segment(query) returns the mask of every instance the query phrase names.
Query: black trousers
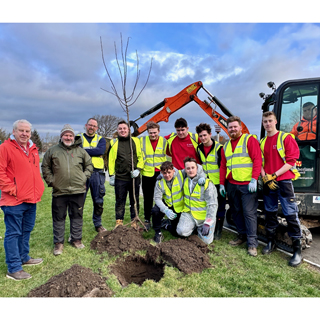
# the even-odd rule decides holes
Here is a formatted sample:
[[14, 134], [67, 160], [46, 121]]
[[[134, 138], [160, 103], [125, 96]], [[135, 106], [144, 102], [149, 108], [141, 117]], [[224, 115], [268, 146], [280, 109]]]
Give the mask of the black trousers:
[[143, 193], [144, 209], [144, 214], [145, 220], [149, 220], [150, 221], [151, 216], [151, 212], [153, 205], [154, 190], [157, 179], [161, 171], [157, 171], [152, 177], [142, 176], [142, 189]]
[[65, 225], [65, 221], [68, 211], [70, 222], [70, 231], [71, 241], [78, 240], [82, 240], [83, 213], [84, 199], [84, 194], [83, 193], [79, 194], [54, 196], [52, 198], [52, 209], [53, 229], [54, 243], [64, 243]]
[[250, 193], [248, 189], [248, 185], [240, 185], [234, 184], [227, 182], [227, 189], [226, 187], [229, 202], [232, 212], [232, 216], [236, 226], [239, 235], [243, 237], [247, 237], [247, 241], [248, 247], [258, 247], [257, 232], [257, 217], [258, 199], [257, 192]]
[[[116, 201], [115, 206], [116, 220], [123, 220], [124, 218], [127, 195], [129, 192], [130, 208], [130, 212], [131, 220], [135, 218], [136, 214], [134, 209], [133, 184], [132, 180], [128, 181], [118, 180], [120, 179], [115, 179], [115, 195]], [[135, 194], [137, 209], [138, 215], [139, 213], [139, 202], [140, 180], [140, 176], [136, 178], [135, 179]]]
[[[159, 207], [156, 204], [152, 209], [152, 222], [153, 228], [157, 234], [161, 232], [161, 222], [165, 215], [164, 213], [160, 211]], [[178, 237], [180, 237], [179, 236], [176, 231], [177, 227], [181, 214], [176, 212], [175, 211], [173, 207], [172, 207], [168, 209], [170, 209], [177, 214], [177, 216], [174, 220], [170, 220], [171, 226], [167, 229], [173, 236]]]

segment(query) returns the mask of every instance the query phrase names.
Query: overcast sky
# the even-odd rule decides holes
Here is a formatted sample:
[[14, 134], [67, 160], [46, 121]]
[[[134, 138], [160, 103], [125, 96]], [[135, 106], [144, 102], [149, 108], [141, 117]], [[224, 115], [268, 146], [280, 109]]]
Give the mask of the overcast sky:
[[[124, 45], [130, 36], [128, 52], [129, 79], [136, 79], [135, 51], [139, 54], [140, 79], [136, 93], [138, 93], [146, 81], [152, 59], [152, 68], [149, 82], [137, 101], [130, 109], [130, 120], [136, 120], [139, 115], [168, 97], [172, 97], [194, 82], [199, 81], [233, 113], [240, 116], [251, 132], [259, 135], [260, 131], [262, 99], [258, 96], [260, 92], [272, 93], [265, 83], [273, 80], [278, 87], [284, 81], [291, 79], [320, 76], [320, 24], [308, 22], [304, 15], [298, 23], [253, 23], [250, 15], [237, 23], [222, 22], [214, 23], [217, 11], [203, 7], [204, 15], [210, 23], [199, 23], [201, 11], [194, 22], [193, 17], [181, 20], [175, 6], [176, 14], [168, 9], [171, 19], [180, 23], [169, 23], [160, 15], [156, 22], [148, 23], [151, 19], [147, 14], [129, 19], [127, 24], [121, 19], [112, 20], [110, 10], [105, 20], [99, 14], [97, 21], [111, 21], [102, 23], [90, 22], [82, 16], [74, 20], [86, 23], [60, 23], [56, 16], [45, 23], [47, 16], [0, 16], [0, 115], [0, 127], [11, 132], [13, 122], [18, 119], [28, 119], [43, 137], [47, 133], [58, 135], [64, 124], [69, 123], [77, 132], [82, 131], [87, 119], [95, 115], [110, 115], [126, 117], [115, 97], [101, 89], [110, 90], [111, 85], [104, 68], [100, 44], [100, 36], [103, 42], [104, 58], [112, 78], [117, 83], [119, 79], [119, 73], [115, 62], [114, 43], [121, 49], [120, 37], [122, 33]], [[168, 123], [160, 122], [162, 135], [174, 132], [174, 120], [183, 116], [188, 122], [190, 131], [195, 131], [195, 127], [201, 122], [215, 123], [193, 102], [170, 116]], [[158, 2], [152, 11], [165, 12]], [[201, 99], [207, 99], [207, 94], [202, 91], [198, 93]], [[126, 90], [131, 93], [132, 89], [130, 81]], [[148, 118], [136, 122], [141, 126]], [[69, 19], [62, 15], [62, 21], [74, 21]], [[195, 9], [183, 8], [190, 13]], [[279, 21], [286, 21], [281, 15]], [[239, 9], [234, 7], [234, 14]], [[270, 7], [267, 12], [272, 12]]]

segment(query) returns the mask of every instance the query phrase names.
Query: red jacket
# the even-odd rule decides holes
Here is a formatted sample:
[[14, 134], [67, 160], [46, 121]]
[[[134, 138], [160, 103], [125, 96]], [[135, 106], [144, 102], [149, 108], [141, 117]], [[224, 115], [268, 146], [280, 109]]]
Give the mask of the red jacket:
[[[44, 184], [40, 174], [39, 157], [38, 151], [35, 144], [30, 141], [29, 153], [27, 157], [26, 153], [25, 153], [14, 139], [9, 139], [0, 145], [0, 187], [1, 193], [0, 206], [15, 206], [24, 202], [29, 203], [35, 203], [39, 202], [44, 191]], [[9, 194], [13, 192], [13, 196]]]

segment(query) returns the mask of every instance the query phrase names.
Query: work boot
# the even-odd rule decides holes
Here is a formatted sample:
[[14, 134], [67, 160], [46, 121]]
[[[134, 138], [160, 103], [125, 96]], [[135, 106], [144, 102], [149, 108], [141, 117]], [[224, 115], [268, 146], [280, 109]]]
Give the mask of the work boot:
[[257, 256], [257, 249], [254, 247], [249, 247], [247, 252], [248, 252], [249, 255], [255, 257]]
[[61, 243], [55, 243], [55, 245], [53, 253], [55, 256], [62, 254], [64, 245]]
[[136, 230], [140, 229], [139, 228], [139, 227], [136, 220], [132, 220], [131, 223], [131, 227]]
[[223, 226], [224, 222], [224, 217], [218, 217], [216, 223], [216, 225], [214, 235], [214, 240], [217, 240], [221, 239]]
[[115, 228], [121, 225], [122, 227], [123, 223], [123, 220], [119, 219], [117, 221], [116, 219], [116, 223]]
[[42, 263], [43, 261], [44, 260], [40, 258], [36, 259], [31, 258], [26, 262], [21, 264], [24, 265], [29, 266], [34, 265], [38, 265]]
[[23, 270], [22, 270], [12, 273], [7, 272], [6, 277], [14, 280], [17, 281], [29, 279], [32, 277], [31, 275]]
[[107, 231], [106, 227], [105, 229], [101, 224], [101, 226], [95, 227], [96, 231], [99, 233], [105, 231]]
[[71, 245], [75, 247], [76, 249], [80, 249], [85, 248], [85, 247], [81, 241], [82, 240], [75, 240], [71, 242]]
[[246, 240], [244, 236], [238, 234], [238, 236], [234, 239], [229, 242], [230, 245], [233, 246], [238, 246], [246, 242]]
[[147, 232], [150, 230], [151, 226], [151, 224], [149, 220], [145, 220], [144, 223], [144, 225], [147, 230]]
[[275, 239], [273, 238], [268, 238], [268, 240], [267, 244], [262, 250], [262, 254], [271, 254], [271, 253], [276, 247]]
[[154, 237], [154, 241], [158, 244], [160, 244], [164, 238], [161, 232], [160, 233], [156, 233]]
[[300, 239], [292, 239], [293, 253], [293, 255], [290, 260], [288, 264], [289, 264], [289, 266], [295, 267], [301, 264], [302, 260], [301, 251], [301, 243]]

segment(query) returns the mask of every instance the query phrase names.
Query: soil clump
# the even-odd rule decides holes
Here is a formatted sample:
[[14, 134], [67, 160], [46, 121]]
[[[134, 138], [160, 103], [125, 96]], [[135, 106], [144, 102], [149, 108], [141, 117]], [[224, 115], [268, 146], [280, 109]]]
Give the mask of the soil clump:
[[[190, 239], [174, 239], [164, 242], [160, 244], [160, 252], [161, 258], [173, 266], [177, 268], [181, 271], [187, 274], [196, 273], [201, 273], [204, 269], [213, 267], [210, 262], [208, 255], [204, 251], [208, 250], [207, 244], [203, 246], [201, 242], [198, 242], [197, 236], [193, 237], [190, 237]], [[149, 258], [152, 256], [149, 254]], [[156, 257], [154, 255], [153, 259]]]
[[140, 232], [139, 232], [134, 229], [123, 226], [119, 226], [113, 230], [101, 232], [97, 234], [95, 238], [91, 242], [91, 249], [96, 250], [100, 254], [106, 251], [109, 255], [114, 256], [119, 255], [127, 251], [133, 253], [139, 250], [146, 250], [150, 245], [149, 241], [143, 238]]
[[71, 268], [51, 278], [44, 284], [30, 291], [27, 297], [112, 297], [113, 293], [106, 283], [107, 278], [103, 277], [95, 273], [91, 269], [75, 264]]

